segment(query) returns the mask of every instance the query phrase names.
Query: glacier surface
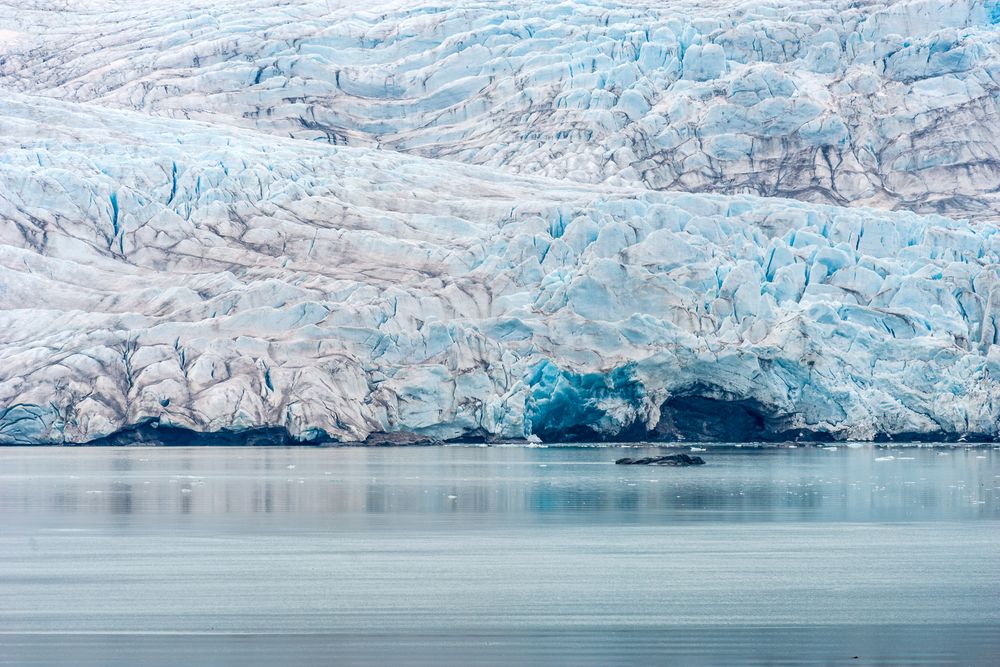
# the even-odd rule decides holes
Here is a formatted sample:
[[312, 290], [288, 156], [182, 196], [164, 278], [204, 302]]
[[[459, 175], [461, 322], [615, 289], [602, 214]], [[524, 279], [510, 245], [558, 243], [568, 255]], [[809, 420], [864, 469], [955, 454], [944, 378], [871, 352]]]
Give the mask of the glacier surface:
[[8, 39], [0, 38], [0, 85], [6, 89], [172, 117], [238, 125], [282, 136], [388, 149], [562, 179], [692, 192], [743, 193], [997, 220], [1000, 183], [1000, 0], [773, 0], [618, 2], [608, 0], [549, 2], [453, 0], [441, 3], [374, 0], [364, 3], [322, 0], [114, 0], [56, 3], [38, 0], [0, 0]]
[[778, 438], [995, 437], [1000, 433], [1000, 239], [998, 232], [997, 40], [1000, 6], [991, 2], [557, 3], [352, 4], [279, 0], [54, 3], [0, 0], [0, 369], [0, 444], [88, 442], [140, 429], [240, 432], [271, 429], [305, 441], [359, 441], [396, 432], [431, 438]]

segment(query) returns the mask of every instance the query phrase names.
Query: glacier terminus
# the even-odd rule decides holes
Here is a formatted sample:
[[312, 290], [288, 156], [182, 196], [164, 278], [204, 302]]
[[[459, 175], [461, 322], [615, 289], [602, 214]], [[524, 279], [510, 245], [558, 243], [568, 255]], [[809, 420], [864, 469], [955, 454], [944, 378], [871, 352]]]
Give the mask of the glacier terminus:
[[611, 2], [349, 2], [314, 0], [94, 0], [59, 2], [0, 0], [0, 445], [168, 440], [175, 433], [306, 442], [464, 440], [767, 440], [996, 439], [1000, 437], [1000, 4], [995, 0]]

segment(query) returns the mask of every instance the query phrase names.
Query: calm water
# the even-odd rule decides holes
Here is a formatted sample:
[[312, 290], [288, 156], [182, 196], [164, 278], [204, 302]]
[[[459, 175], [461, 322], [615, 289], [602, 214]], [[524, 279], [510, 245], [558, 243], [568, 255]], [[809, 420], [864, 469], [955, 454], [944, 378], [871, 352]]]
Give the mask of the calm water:
[[996, 664], [1000, 659], [1000, 449], [850, 449], [708, 449], [706, 466], [680, 469], [614, 466], [614, 458], [661, 450], [492, 447], [293, 449], [0, 449], [0, 663], [7, 664], [450, 664], [722, 664]]

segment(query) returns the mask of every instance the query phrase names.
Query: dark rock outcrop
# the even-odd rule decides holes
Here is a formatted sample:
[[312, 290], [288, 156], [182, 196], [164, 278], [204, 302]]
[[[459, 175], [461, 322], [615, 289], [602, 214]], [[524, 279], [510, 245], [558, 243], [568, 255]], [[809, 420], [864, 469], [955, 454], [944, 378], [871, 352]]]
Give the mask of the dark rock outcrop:
[[683, 453], [656, 457], [649, 457], [634, 459], [626, 457], [616, 460], [615, 463], [621, 465], [647, 465], [670, 466], [681, 466], [704, 465], [705, 461], [700, 456], [692, 456]]
[[441, 440], [436, 438], [408, 431], [398, 431], [396, 432], [377, 432], [370, 434], [362, 444], [368, 446], [421, 446], [438, 445], [443, 444]]

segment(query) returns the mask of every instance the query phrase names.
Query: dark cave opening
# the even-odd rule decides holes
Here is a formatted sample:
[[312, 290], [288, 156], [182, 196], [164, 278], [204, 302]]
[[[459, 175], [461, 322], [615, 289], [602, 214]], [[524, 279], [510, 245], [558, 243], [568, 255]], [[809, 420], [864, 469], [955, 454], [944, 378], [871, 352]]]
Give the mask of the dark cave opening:
[[759, 440], [768, 433], [767, 420], [761, 406], [753, 400], [723, 400], [697, 395], [672, 397], [661, 406], [661, 417], [653, 432], [657, 439], [704, 441], [739, 442]]
[[661, 406], [660, 420], [649, 435], [650, 439], [661, 441], [726, 442], [742, 443], [749, 442], [784, 442], [791, 441], [814, 442], [830, 442], [835, 440], [834, 436], [826, 431], [803, 428], [789, 428], [792, 415], [783, 414], [771, 407], [755, 399], [735, 397], [717, 387], [705, 385], [695, 385], [674, 395]]

